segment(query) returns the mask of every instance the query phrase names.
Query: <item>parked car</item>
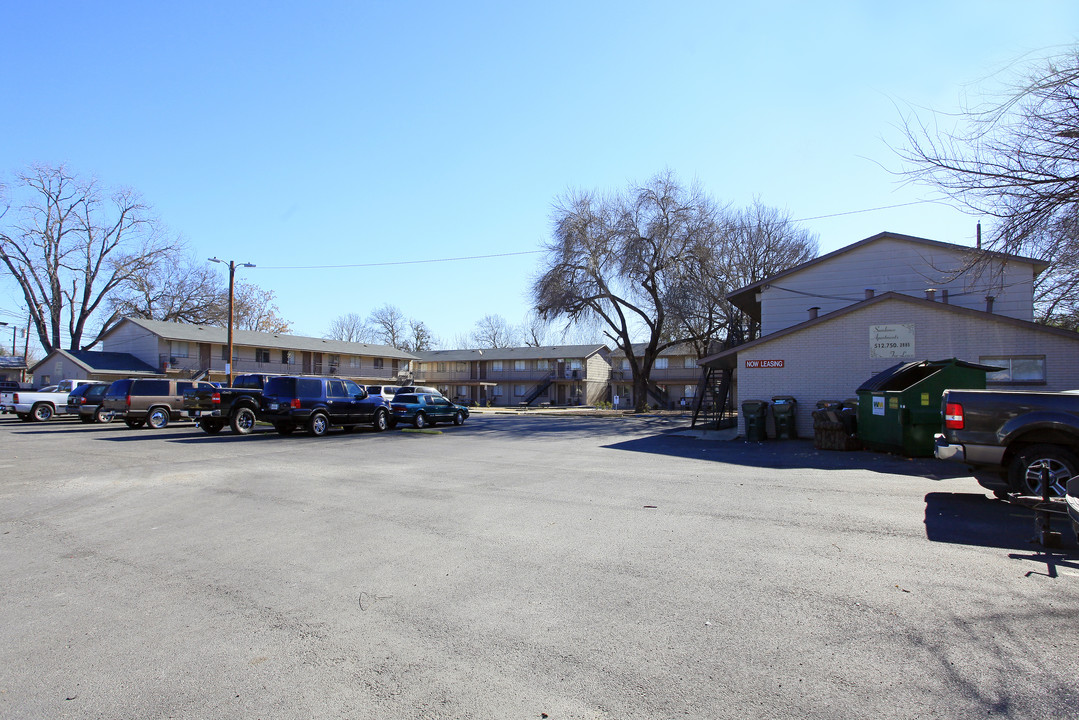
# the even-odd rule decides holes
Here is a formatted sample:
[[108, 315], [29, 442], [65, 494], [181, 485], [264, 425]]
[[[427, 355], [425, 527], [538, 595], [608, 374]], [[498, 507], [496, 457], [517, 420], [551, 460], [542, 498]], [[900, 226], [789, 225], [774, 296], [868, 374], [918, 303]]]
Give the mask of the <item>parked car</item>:
[[1079, 476], [1075, 476], [1069, 482], [1067, 488], [1066, 503], [1068, 512], [1075, 535], [1079, 540]]
[[48, 386], [39, 390], [7, 392], [0, 393], [0, 403], [4, 404], [3, 412], [13, 412], [22, 420], [47, 421], [55, 415], [67, 413], [67, 397], [78, 386], [95, 382], [87, 379], [65, 379], [56, 385]]
[[370, 395], [379, 395], [389, 402], [392, 402], [393, 398], [401, 389], [399, 386], [391, 385], [367, 385], [365, 388]]
[[268, 380], [277, 376], [265, 374], [246, 374], [235, 377], [231, 388], [222, 388], [216, 384], [212, 387], [197, 387], [185, 391], [183, 404], [188, 417], [194, 418], [201, 429], [209, 434], [217, 434], [227, 423], [236, 434], [249, 434], [254, 428], [259, 410], [262, 390]]
[[279, 434], [288, 435], [303, 426], [312, 436], [324, 436], [331, 426], [339, 426], [351, 431], [361, 424], [370, 424], [377, 432], [389, 428], [390, 417], [388, 404], [381, 395], [370, 395], [354, 381], [339, 378], [282, 376], [269, 379], [263, 389], [259, 418], [273, 424]]
[[442, 393], [437, 388], [428, 386], [402, 386], [397, 391], [397, 393], [422, 393], [442, 396]]
[[934, 455], [939, 459], [966, 464], [979, 484], [1001, 497], [1009, 493], [1042, 495], [1042, 470], [1049, 472], [1049, 495], [1056, 497], [1064, 496], [1069, 479], [1079, 474], [1079, 394], [1072, 392], [1030, 392], [948, 389], [942, 394], [943, 432], [935, 435]]
[[440, 394], [422, 393], [406, 393], [402, 392], [397, 395], [391, 404], [392, 420], [394, 425], [399, 422], [410, 422], [417, 428], [432, 426], [439, 422], [452, 422], [456, 425], [461, 425], [469, 415], [468, 407], [450, 402]]
[[160, 429], [166, 427], [170, 421], [176, 421], [183, 418], [183, 393], [188, 389], [212, 387], [211, 383], [202, 381], [145, 378], [129, 379], [115, 381], [106, 391], [103, 404], [110, 417], [122, 417], [126, 425], [133, 429], [146, 425], [154, 429]]
[[83, 423], [102, 423], [111, 421], [111, 417], [103, 406], [104, 395], [110, 384], [106, 383], [93, 383], [77, 386], [68, 396], [66, 406], [66, 413], [73, 415], [77, 415]]

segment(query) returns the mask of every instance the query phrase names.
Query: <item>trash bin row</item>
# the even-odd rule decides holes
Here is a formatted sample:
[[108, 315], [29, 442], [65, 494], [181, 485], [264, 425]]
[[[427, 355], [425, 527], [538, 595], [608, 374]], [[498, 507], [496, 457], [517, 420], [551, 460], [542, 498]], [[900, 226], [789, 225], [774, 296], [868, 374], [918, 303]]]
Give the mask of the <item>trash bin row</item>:
[[774, 396], [770, 405], [768, 401], [760, 400], [747, 400], [742, 403], [742, 411], [745, 427], [744, 436], [747, 441], [761, 441], [768, 439], [766, 423], [768, 409], [771, 405], [776, 439], [793, 439], [797, 437], [796, 430], [796, 410], [797, 402], [795, 398], [790, 396]]

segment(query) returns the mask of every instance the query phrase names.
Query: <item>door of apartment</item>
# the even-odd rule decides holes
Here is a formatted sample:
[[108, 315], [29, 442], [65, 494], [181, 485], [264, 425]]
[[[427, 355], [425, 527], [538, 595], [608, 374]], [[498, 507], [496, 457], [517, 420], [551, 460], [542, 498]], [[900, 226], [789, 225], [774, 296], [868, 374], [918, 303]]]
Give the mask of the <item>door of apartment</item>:
[[313, 354], [313, 373], [317, 375], [322, 374], [323, 360], [323, 353], [317, 352]]
[[208, 370], [211, 365], [211, 345], [207, 343], [199, 343], [199, 356], [200, 370]]
[[558, 398], [558, 405], [567, 405], [567, 386], [564, 384], [558, 384], [557, 386], [558, 390], [557, 394]]
[[566, 377], [566, 364], [564, 360], [559, 360], [557, 363], [557, 377], [562, 378]]
[[302, 374], [310, 374], [312, 362], [311, 353], [305, 350], [302, 354]]
[[395, 359], [391, 361], [391, 371], [394, 378], [398, 375], [399, 371], [399, 360]]
[[472, 361], [470, 364], [470, 379], [475, 380], [479, 379], [479, 369], [480, 361]]

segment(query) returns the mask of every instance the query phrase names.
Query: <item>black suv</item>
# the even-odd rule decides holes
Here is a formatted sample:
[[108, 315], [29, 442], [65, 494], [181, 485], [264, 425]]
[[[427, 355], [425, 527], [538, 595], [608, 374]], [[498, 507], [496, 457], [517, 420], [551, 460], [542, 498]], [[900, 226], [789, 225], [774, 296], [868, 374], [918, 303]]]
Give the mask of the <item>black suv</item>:
[[109, 388], [109, 383], [97, 383], [95, 384], [84, 384], [77, 387], [68, 395], [67, 404], [67, 413], [78, 417], [83, 423], [102, 423], [111, 421], [111, 417], [103, 406], [105, 392]]
[[287, 436], [302, 426], [313, 436], [323, 436], [332, 425], [351, 430], [361, 424], [371, 424], [377, 432], [389, 427], [389, 410], [387, 402], [380, 396], [371, 396], [361, 387], [351, 380], [336, 378], [282, 376], [268, 379], [263, 389], [259, 413], [260, 419], [273, 424], [278, 433]]

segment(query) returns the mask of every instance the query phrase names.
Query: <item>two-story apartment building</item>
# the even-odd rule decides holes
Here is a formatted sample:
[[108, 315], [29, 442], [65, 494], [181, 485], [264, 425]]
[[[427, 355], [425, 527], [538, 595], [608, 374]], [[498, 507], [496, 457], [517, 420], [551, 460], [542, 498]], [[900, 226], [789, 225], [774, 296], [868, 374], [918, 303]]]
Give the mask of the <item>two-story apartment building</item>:
[[991, 388], [1023, 387], [1056, 390], [1079, 388], [1079, 334], [1033, 323], [1033, 279], [1048, 266], [1043, 261], [891, 233], [881, 233], [733, 292], [727, 299], [762, 323], [762, 338], [702, 359], [702, 366], [732, 370], [736, 374], [737, 404], [748, 399], [768, 400], [782, 394], [798, 400], [797, 432], [804, 437], [812, 435], [811, 411], [819, 400], [850, 399], [864, 381], [901, 361], [954, 358], [1007, 368], [986, 378]]
[[[691, 407], [702, 373], [697, 352], [691, 344], [683, 343], [665, 349], [659, 353], [649, 377], [659, 388], [659, 393], [649, 395], [648, 404], [670, 409], [682, 407]], [[619, 348], [611, 352], [612, 376], [612, 401], [617, 398], [616, 408], [631, 408], [635, 406], [633, 395], [633, 374], [630, 362], [623, 349]], [[634, 354], [639, 358], [645, 349], [644, 343], [633, 345]]]
[[[102, 338], [103, 351], [55, 351], [33, 369], [36, 382], [45, 377], [55, 381], [64, 378], [101, 378], [143, 375], [198, 377], [216, 381], [226, 381], [229, 361], [226, 328], [130, 318], [125, 318]], [[232, 374], [252, 373], [338, 375], [366, 384], [410, 382], [414, 355], [386, 345], [348, 342], [283, 334], [234, 330]]]
[[418, 367], [415, 372], [416, 383], [435, 386], [448, 397], [476, 402], [481, 405], [505, 406], [526, 404], [589, 405], [608, 400], [611, 374], [608, 347], [599, 345], [496, 348], [467, 350], [447, 350], [420, 352]]

